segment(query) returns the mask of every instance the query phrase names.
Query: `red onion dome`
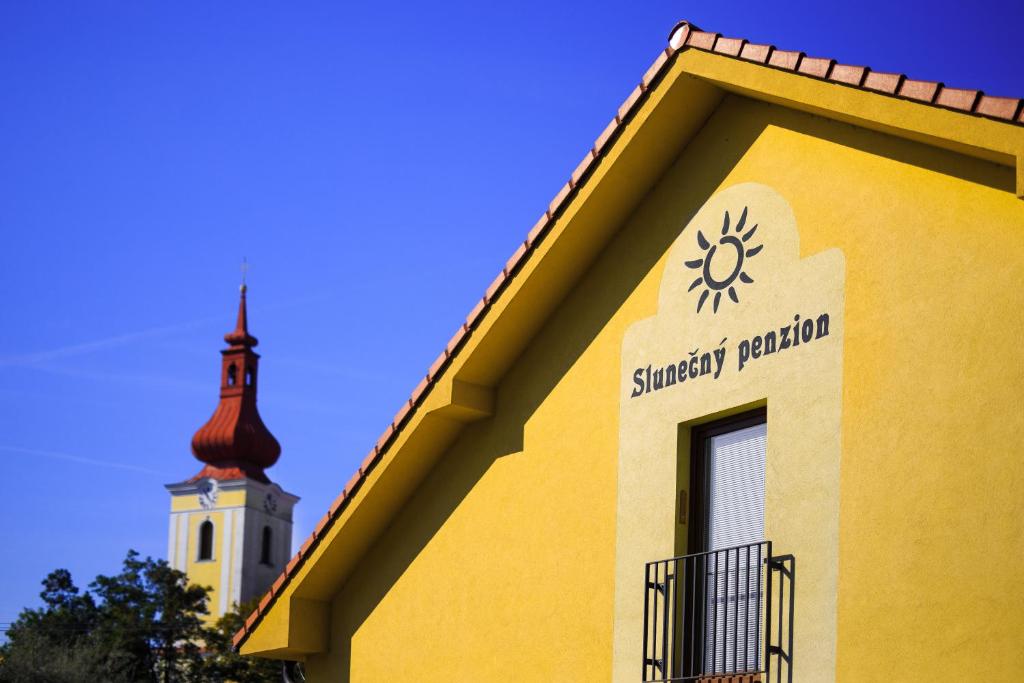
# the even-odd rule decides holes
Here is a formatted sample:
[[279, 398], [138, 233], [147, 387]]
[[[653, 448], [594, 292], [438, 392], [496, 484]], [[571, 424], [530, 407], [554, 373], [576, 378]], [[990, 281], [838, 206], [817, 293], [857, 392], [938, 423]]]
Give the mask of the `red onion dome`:
[[281, 446], [264, 424], [258, 412], [256, 404], [259, 355], [251, 349], [259, 342], [247, 330], [246, 287], [242, 285], [236, 329], [224, 337], [230, 347], [222, 351], [222, 370], [220, 400], [211, 418], [195, 434], [192, 440], [192, 451], [196, 458], [214, 468], [222, 470], [232, 470], [231, 477], [240, 472], [255, 479], [266, 480], [263, 469], [272, 466], [280, 456]]

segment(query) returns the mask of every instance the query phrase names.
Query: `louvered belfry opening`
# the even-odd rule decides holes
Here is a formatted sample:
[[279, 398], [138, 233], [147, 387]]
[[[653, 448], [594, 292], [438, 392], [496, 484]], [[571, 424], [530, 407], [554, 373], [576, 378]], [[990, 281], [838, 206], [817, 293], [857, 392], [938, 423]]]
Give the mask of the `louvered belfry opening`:
[[671, 559], [648, 562], [644, 568], [643, 681], [730, 681], [792, 681], [793, 599], [795, 560], [792, 555], [774, 556], [772, 543], [764, 538], [765, 472], [767, 441], [766, 411], [761, 409], [692, 429], [691, 440], [691, 485], [688, 547], [697, 551]]

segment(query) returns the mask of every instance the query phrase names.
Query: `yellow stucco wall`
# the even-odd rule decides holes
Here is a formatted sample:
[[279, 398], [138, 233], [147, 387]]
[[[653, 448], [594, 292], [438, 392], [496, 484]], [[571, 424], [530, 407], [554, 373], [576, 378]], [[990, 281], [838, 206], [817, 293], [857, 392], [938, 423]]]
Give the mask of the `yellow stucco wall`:
[[[970, 671], [979, 680], [1008, 680], [1024, 667], [1024, 584], [1018, 580], [1024, 545], [1024, 469], [1015, 450], [1024, 426], [1019, 407], [1024, 376], [1020, 282], [1024, 260], [1024, 204], [1013, 195], [1014, 170], [774, 106], [729, 96], [501, 382], [494, 417], [469, 426], [359, 565], [333, 601], [329, 653], [309, 657], [307, 668], [312, 681], [494, 681], [611, 680], [612, 669], [622, 339], [630, 325], [655, 315], [667, 251], [693, 213], [718, 191], [749, 181], [769, 186], [789, 203], [796, 220], [801, 258], [838, 248], [845, 260], [837, 622], [834, 662], [837, 681], [928, 680]], [[774, 521], [798, 512], [801, 501], [768, 494]], [[643, 563], [655, 557], [636, 557], [638, 593]], [[802, 621], [797, 604], [797, 630], [820, 626]]]
[[[185, 557], [185, 571], [190, 582], [210, 589], [207, 605], [210, 612], [203, 618], [210, 623], [214, 622], [221, 616], [220, 605], [221, 590], [230, 590], [230, 586], [222, 586], [223, 566], [226, 562], [230, 566], [234, 559], [229, 552], [227, 557], [223, 551], [225, 526], [234, 523], [231, 515], [223, 513], [223, 509], [246, 505], [246, 490], [227, 490], [219, 492], [215, 508], [208, 510], [203, 509], [198, 494], [171, 495], [171, 513], [187, 513], [186, 529], [187, 535]], [[214, 524], [213, 547], [213, 560], [198, 560], [199, 524], [208, 519]], [[232, 538], [240, 531], [232, 529]]]
[[[616, 532], [616, 588], [613, 680], [627, 682], [637, 680], [637, 653], [643, 650], [644, 594], [637, 590], [637, 556], [658, 560], [704, 549], [686, 547], [687, 527], [678, 523], [678, 486], [682, 479], [689, 497], [698, 495], [689, 487], [691, 427], [752, 407], [766, 405], [769, 426], [766, 445], [764, 535], [754, 540], [771, 540], [776, 554], [793, 554], [800, 558], [796, 598], [802, 608], [794, 648], [800, 651], [801, 680], [834, 680], [835, 662], [841, 400], [842, 396], [844, 259], [841, 251], [834, 248], [800, 259], [797, 221], [784, 198], [762, 183], [740, 183], [716, 193], [692, 218], [671, 247], [661, 280], [657, 316], [631, 325], [622, 343]], [[750, 281], [733, 280], [734, 302], [725, 291], [717, 295], [705, 284], [707, 275], [725, 278], [736, 266]], [[771, 331], [774, 341], [771, 354], [749, 353], [751, 341]], [[801, 344], [792, 343], [788, 331], [797, 318], [812, 330]], [[671, 386], [644, 380], [647, 367], [663, 377], [668, 364], [673, 372]], [[731, 252], [730, 239], [746, 238], [742, 262]], [[697, 232], [706, 240], [726, 256], [713, 256], [701, 247]], [[685, 382], [676, 382], [676, 363], [686, 363]], [[706, 354], [709, 373], [700, 375], [700, 360]], [[711, 259], [710, 274], [702, 269], [704, 258]], [[823, 321], [818, 338], [814, 332], [819, 315]], [[780, 329], [786, 329], [785, 343], [778, 343]], [[701, 268], [686, 266], [700, 260]]]
[[[187, 526], [189, 537], [186, 572], [191, 583], [210, 588], [208, 604], [212, 606], [218, 605], [221, 579], [221, 563], [231, 559], [222, 557], [221, 549], [223, 541], [224, 527], [226, 516], [220, 511], [212, 510], [201, 514], [194, 514], [189, 517]], [[198, 560], [198, 549], [199, 525], [208, 518], [214, 525], [213, 544], [213, 560]]]
[[[171, 496], [171, 512], [198, 511], [203, 509], [200, 503], [199, 494], [183, 494]], [[246, 490], [220, 490], [217, 496], [217, 506], [222, 508], [227, 507], [242, 506], [246, 505]]]

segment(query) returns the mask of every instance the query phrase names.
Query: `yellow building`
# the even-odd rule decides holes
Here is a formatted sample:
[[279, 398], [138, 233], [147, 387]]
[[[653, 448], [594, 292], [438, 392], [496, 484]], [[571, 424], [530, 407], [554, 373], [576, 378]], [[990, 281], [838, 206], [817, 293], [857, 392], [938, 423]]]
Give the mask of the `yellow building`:
[[193, 437], [192, 452], [204, 465], [200, 472], [186, 481], [165, 486], [172, 495], [168, 541], [168, 561], [171, 566], [185, 572], [192, 583], [211, 588], [208, 619], [212, 622], [234, 607], [264, 593], [283, 568], [291, 552], [292, 510], [299, 499], [269, 480], [264, 470], [277, 462], [281, 447], [259, 417], [256, 405], [259, 356], [253, 350], [258, 340], [247, 332], [246, 287], [242, 286], [236, 329], [224, 337], [229, 347], [222, 351], [220, 400], [212, 417]]
[[959, 90], [724, 37], [683, 23], [503, 269], [235, 639], [241, 652], [302, 661], [311, 681], [545, 681], [762, 680], [843, 681], [1015, 680], [1024, 668], [1024, 468], [1018, 446], [1024, 435], [1024, 293], [1024, 117], [1020, 101]]

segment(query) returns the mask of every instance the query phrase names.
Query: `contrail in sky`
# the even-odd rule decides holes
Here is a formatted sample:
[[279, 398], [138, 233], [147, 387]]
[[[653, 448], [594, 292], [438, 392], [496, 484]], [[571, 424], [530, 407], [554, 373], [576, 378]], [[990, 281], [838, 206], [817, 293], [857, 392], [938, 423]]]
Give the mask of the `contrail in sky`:
[[[152, 328], [136, 332], [127, 333], [96, 340], [38, 352], [0, 356], [0, 366], [16, 366], [31, 367], [50, 361], [71, 357], [109, 348], [113, 348], [145, 339], [159, 337], [217, 322], [224, 322], [223, 316], [211, 316], [177, 324]], [[331, 299], [336, 295], [326, 292], [297, 298], [292, 300], [273, 303], [263, 306], [261, 310], [287, 309], [306, 304]]]
[[25, 455], [64, 460], [87, 465], [126, 470], [161, 476], [172, 476], [165, 472], [130, 464], [100, 460], [66, 453], [0, 445], [0, 451]]
[[120, 346], [144, 339], [157, 337], [194, 328], [215, 321], [211, 317], [173, 325], [158, 327], [136, 332], [119, 335], [44, 351], [17, 355], [0, 356], [0, 366], [30, 366], [45, 362]]

